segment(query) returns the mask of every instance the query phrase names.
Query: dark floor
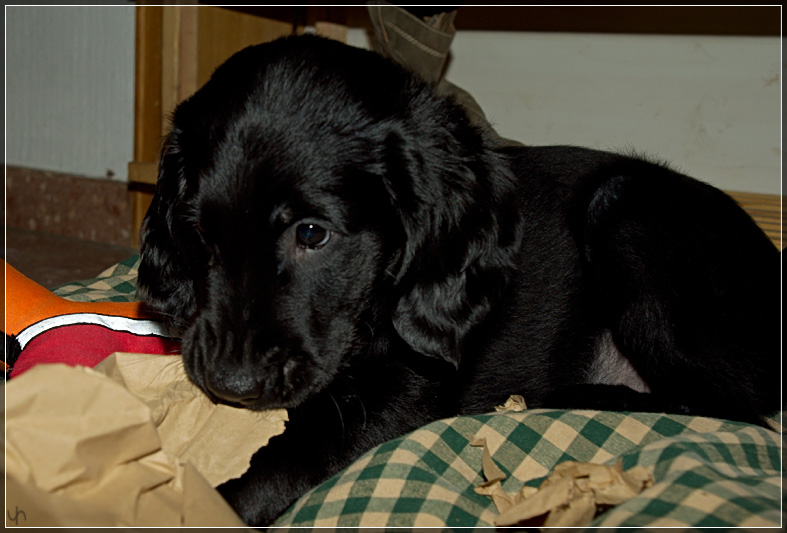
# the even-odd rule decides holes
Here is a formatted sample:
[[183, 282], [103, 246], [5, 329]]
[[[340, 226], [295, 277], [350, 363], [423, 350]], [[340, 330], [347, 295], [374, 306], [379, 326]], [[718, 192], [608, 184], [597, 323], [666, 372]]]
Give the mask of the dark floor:
[[5, 248], [2, 257], [12, 266], [28, 277], [47, 288], [51, 288], [67, 282], [93, 278], [110, 266], [138, 252], [133, 248], [100, 243], [27, 230], [7, 227]]

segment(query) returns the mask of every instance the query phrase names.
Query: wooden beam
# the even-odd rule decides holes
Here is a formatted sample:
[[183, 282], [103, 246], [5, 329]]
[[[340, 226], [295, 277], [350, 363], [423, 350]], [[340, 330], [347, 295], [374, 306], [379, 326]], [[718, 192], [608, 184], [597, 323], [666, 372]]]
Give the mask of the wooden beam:
[[155, 161], [159, 153], [162, 116], [161, 93], [162, 83], [161, 79], [162, 73], [162, 8], [157, 6], [136, 6], [135, 65], [134, 150], [134, 161]]
[[207, 82], [214, 70], [236, 52], [249, 46], [273, 40], [293, 33], [293, 23], [285, 21], [272, 19], [242, 11], [210, 6], [199, 6], [198, 13], [196, 47], [197, 59], [196, 88]]

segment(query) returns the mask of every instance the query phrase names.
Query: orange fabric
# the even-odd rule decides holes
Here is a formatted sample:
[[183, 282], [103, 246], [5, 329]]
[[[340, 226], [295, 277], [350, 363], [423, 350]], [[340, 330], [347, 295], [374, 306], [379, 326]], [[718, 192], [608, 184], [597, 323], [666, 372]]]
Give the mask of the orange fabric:
[[6, 334], [16, 335], [26, 327], [48, 317], [77, 313], [89, 313], [136, 318], [152, 318], [141, 309], [141, 302], [73, 302], [60, 297], [25, 276], [3, 261], [5, 268], [5, 279], [6, 283], [3, 306], [1, 312]]

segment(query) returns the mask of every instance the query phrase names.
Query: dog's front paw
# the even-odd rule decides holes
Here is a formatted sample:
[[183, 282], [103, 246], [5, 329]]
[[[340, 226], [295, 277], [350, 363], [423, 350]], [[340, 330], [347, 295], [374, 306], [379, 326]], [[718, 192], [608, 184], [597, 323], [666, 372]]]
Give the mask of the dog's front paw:
[[255, 527], [266, 527], [271, 525], [281, 511], [276, 511], [270, 507], [271, 499], [265, 497], [265, 492], [271, 492], [260, 486], [255, 487], [245, 481], [245, 475], [220, 485], [217, 489], [224, 499], [247, 525]]

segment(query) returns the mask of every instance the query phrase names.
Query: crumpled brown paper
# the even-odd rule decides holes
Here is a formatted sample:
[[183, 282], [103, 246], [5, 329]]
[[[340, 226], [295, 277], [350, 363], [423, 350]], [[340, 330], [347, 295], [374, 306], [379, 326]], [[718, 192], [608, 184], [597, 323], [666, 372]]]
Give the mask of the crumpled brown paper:
[[213, 404], [187, 380], [180, 357], [155, 355], [115, 354], [94, 369], [61, 365], [40, 365], [6, 384], [6, 440], [7, 526], [243, 526], [242, 522], [212, 487], [244, 473], [254, 452], [284, 430], [286, 411], [257, 412]]
[[485, 438], [471, 440], [471, 445], [483, 448], [482, 465], [485, 482], [477, 487], [474, 492], [491, 497], [500, 514], [495, 521], [496, 526], [526, 525], [533, 527], [578, 527], [590, 525], [600, 506], [611, 506], [620, 504], [635, 496], [654, 483], [652, 469], [638, 465], [624, 472], [621, 460], [613, 465], [606, 465], [569, 461], [558, 464], [538, 488], [525, 486], [517, 494], [510, 494], [504, 491], [501, 484], [506, 477], [504, 472], [495, 464], [487, 447]]
[[511, 395], [504, 404], [499, 406], [495, 406], [495, 412], [521, 412], [527, 409], [527, 406], [524, 397], [520, 395]]

